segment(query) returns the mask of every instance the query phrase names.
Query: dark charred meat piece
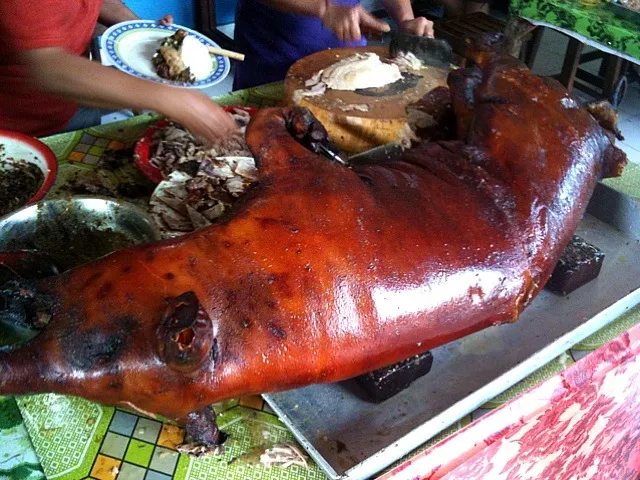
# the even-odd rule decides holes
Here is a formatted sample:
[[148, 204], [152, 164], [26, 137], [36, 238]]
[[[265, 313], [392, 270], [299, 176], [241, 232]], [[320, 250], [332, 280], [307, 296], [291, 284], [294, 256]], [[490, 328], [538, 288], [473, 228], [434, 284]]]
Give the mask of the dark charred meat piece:
[[430, 371], [433, 361], [433, 357], [430, 351], [427, 351], [396, 364], [356, 377], [356, 381], [374, 402], [381, 402], [386, 400], [406, 389], [412, 382], [425, 375]]
[[185, 173], [191, 176], [195, 176], [198, 172], [200, 165], [196, 160], [191, 160], [179, 164], [177, 170]]
[[116, 170], [123, 167], [128, 163], [133, 163], [133, 148], [127, 148], [123, 149], [112, 149], [106, 150], [95, 166], [109, 170]]
[[159, 76], [166, 79], [179, 82], [190, 83], [194, 83], [196, 79], [191, 73], [190, 69], [184, 65], [179, 50], [184, 39], [189, 34], [185, 31], [180, 29], [172, 35], [163, 40], [161, 46], [152, 58], [152, 62]]
[[161, 78], [171, 79], [170, 66], [166, 62], [162, 56], [158, 55], [158, 57], [154, 57], [153, 61], [156, 71]]
[[580, 237], [576, 235], [572, 239], [563, 252], [546, 286], [547, 289], [559, 295], [566, 295], [596, 278], [599, 274], [605, 257], [604, 252], [592, 245], [588, 243]]
[[287, 127], [292, 136], [304, 146], [317, 154], [320, 149], [321, 144], [328, 142], [328, 133], [324, 127], [313, 115], [308, 109], [301, 107], [294, 107], [288, 116]]
[[453, 110], [449, 90], [445, 87], [438, 87], [430, 92], [418, 102], [407, 106], [407, 113], [410, 127], [420, 139], [432, 141], [441, 140], [450, 140], [455, 138], [456, 119]]
[[37, 192], [41, 186], [44, 180], [44, 175], [41, 169], [37, 165], [23, 160], [15, 161], [0, 160], [0, 217], [1, 217], [25, 205]]
[[94, 172], [88, 172], [75, 176], [69, 183], [69, 190], [75, 194], [87, 194], [103, 196], [114, 196], [114, 190], [104, 182], [100, 176]]
[[614, 134], [618, 140], [624, 140], [622, 134], [618, 128], [617, 129], [618, 114], [606, 100], [601, 100], [597, 101], [586, 103], [586, 108], [596, 119], [602, 127]]
[[148, 197], [152, 194], [154, 189], [154, 185], [149, 182], [139, 183], [141, 182], [125, 182], [123, 183], [119, 183], [116, 189], [118, 194], [125, 197], [132, 198]]
[[162, 42], [162, 46], [171, 47], [176, 49], [180, 47], [184, 38], [189, 34], [184, 30], [178, 29], [174, 34], [168, 37]]
[[194, 440], [197, 444], [209, 447], [217, 447], [222, 445], [227, 439], [227, 435], [218, 429], [216, 419], [216, 414], [210, 406], [200, 411], [189, 414], [186, 426], [186, 433], [188, 438]]
[[43, 278], [58, 274], [59, 270], [52, 259], [48, 255], [30, 250], [16, 250], [8, 252], [0, 252], [0, 287], [11, 280]]
[[224, 444], [228, 437], [228, 435], [218, 429], [215, 411], [210, 407], [206, 407], [205, 409], [189, 414], [186, 419], [186, 443], [178, 446], [177, 451], [197, 457], [209, 454], [219, 454], [224, 453]]

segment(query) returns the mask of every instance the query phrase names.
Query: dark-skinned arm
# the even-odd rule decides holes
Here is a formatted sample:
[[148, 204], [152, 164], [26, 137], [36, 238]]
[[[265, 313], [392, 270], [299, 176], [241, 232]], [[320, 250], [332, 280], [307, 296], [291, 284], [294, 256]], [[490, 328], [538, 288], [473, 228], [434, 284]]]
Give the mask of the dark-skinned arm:
[[108, 27], [124, 21], [137, 20], [140, 18], [132, 11], [120, 0], [103, 0], [102, 8], [101, 8], [99, 16], [99, 22]]
[[424, 17], [415, 18], [410, 0], [382, 0], [383, 5], [389, 14], [403, 31], [415, 35], [433, 38], [433, 23]]
[[[124, 21], [138, 20], [140, 18], [120, 0], [103, 0], [103, 4], [99, 16], [99, 23], [108, 27]], [[165, 25], [169, 25], [173, 23], [173, 17], [170, 15], [166, 15], [157, 22]]]
[[230, 133], [236, 126], [231, 117], [213, 101], [199, 93], [185, 89], [181, 89], [139, 79], [119, 71], [68, 53], [63, 48], [45, 48], [23, 52], [19, 59], [27, 66], [31, 80], [36, 88], [49, 93], [54, 94], [88, 107], [115, 109], [127, 108], [141, 110], [152, 110], [170, 117], [196, 135], [210, 141]]
[[319, 18], [325, 27], [334, 32], [341, 41], [358, 41], [362, 36], [361, 28], [371, 31], [388, 32], [390, 28], [387, 24], [379, 20], [368, 12], [360, 5], [344, 5], [327, 0], [260, 0], [263, 4], [284, 12], [313, 16]]

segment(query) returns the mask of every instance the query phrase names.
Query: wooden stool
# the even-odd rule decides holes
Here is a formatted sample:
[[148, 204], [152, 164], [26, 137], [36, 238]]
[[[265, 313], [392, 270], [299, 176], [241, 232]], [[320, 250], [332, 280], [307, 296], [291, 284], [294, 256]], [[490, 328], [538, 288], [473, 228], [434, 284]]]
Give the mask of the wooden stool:
[[[627, 85], [625, 74], [628, 66], [628, 62], [617, 56], [598, 51], [582, 54], [584, 44], [570, 36], [561, 73], [554, 76], [571, 92], [574, 87], [581, 90], [598, 99], [607, 99], [613, 106], [617, 108], [625, 92]], [[462, 58], [458, 63], [461, 67], [466, 65], [465, 55], [466, 47], [465, 39], [472, 35], [482, 33], [500, 32], [504, 33], [507, 23], [481, 12], [454, 18], [434, 21], [434, 28], [436, 37], [446, 39], [451, 45], [454, 52]], [[543, 27], [536, 27], [532, 25], [532, 30], [525, 35], [521, 49], [516, 53], [527, 66], [532, 69], [542, 36]], [[580, 68], [580, 64], [602, 58], [602, 62], [598, 75]]]
[[[477, 12], [471, 14], [449, 19], [438, 20], [434, 22], [434, 30], [436, 38], [442, 38], [448, 41], [451, 45], [453, 50], [461, 59], [458, 64], [462, 67], [466, 65], [466, 60], [464, 57], [467, 46], [465, 40], [470, 36], [483, 33], [504, 33], [508, 24], [501, 20], [481, 12]], [[517, 55], [531, 68], [539, 47], [541, 36], [541, 29], [529, 24], [529, 26], [522, 38], [522, 47]]]
[[[576, 88], [598, 99], [607, 99], [616, 109], [622, 99], [626, 90], [627, 85], [626, 70], [629, 63], [620, 57], [597, 50], [583, 54], [584, 43], [570, 36], [561, 73], [554, 76], [566, 87], [569, 92]], [[603, 59], [598, 74], [592, 73], [581, 68], [579, 65], [599, 59]]]

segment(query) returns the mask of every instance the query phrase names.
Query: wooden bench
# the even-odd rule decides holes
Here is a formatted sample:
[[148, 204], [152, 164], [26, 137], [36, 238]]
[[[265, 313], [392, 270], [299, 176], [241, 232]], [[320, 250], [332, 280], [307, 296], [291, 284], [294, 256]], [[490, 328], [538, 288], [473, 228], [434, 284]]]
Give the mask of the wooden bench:
[[[569, 35], [569, 42], [566, 52], [561, 72], [554, 76], [571, 92], [574, 87], [598, 99], [607, 99], [614, 107], [618, 106], [625, 92], [627, 84], [625, 73], [628, 67], [628, 62], [618, 56], [598, 51], [583, 53], [584, 44]], [[435, 20], [434, 27], [436, 37], [446, 39], [452, 46], [454, 52], [460, 56], [459, 66], [463, 66], [467, 63], [464, 58], [466, 47], [465, 39], [474, 34], [494, 32], [504, 32], [507, 25], [504, 21], [483, 13], [474, 13], [469, 15], [448, 19]], [[538, 51], [544, 27], [538, 27], [531, 25], [531, 30], [524, 35], [521, 49], [516, 54], [532, 69]], [[580, 65], [597, 59], [603, 59], [597, 75], [580, 67]]]
[[[467, 64], [464, 57], [467, 46], [465, 40], [470, 36], [483, 33], [504, 33], [508, 23], [482, 12], [478, 12], [458, 17], [441, 19], [434, 22], [435, 37], [447, 40], [451, 45], [453, 50], [460, 58], [458, 65], [463, 66]], [[540, 29], [530, 24], [521, 35], [521, 46], [517, 55], [531, 68], [539, 47], [541, 36]]]
[[[560, 81], [570, 92], [576, 88], [596, 98], [606, 98], [616, 109], [622, 99], [627, 88], [627, 80], [625, 73], [628, 67], [628, 62], [621, 57], [597, 50], [582, 54], [585, 44], [570, 36], [561, 72], [553, 77]], [[597, 75], [580, 67], [581, 64], [601, 59], [601, 64]]]

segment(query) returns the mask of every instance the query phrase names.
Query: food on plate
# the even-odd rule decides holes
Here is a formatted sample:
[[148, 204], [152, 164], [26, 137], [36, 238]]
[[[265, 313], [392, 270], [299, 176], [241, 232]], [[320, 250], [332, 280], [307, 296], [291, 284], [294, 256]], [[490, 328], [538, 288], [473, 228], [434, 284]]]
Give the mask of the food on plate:
[[240, 128], [239, 132], [218, 142], [212, 146], [205, 146], [181, 126], [171, 123], [157, 131], [154, 137], [149, 163], [161, 171], [165, 180], [158, 185], [151, 198], [151, 213], [166, 237], [174, 237], [209, 225], [224, 214], [258, 177], [255, 164], [244, 138], [244, 133], [250, 118], [249, 113], [241, 109], [236, 109], [231, 114]]
[[30, 199], [38, 192], [44, 181], [44, 174], [40, 168], [35, 164], [22, 160], [6, 159], [2, 158], [2, 153], [4, 146], [0, 145], [0, 217], [5, 215], [27, 204]]
[[156, 132], [152, 143], [152, 150], [149, 163], [160, 170], [166, 179], [172, 172], [177, 170], [192, 175], [196, 174], [202, 159], [219, 157], [223, 156], [248, 157], [253, 156], [248, 148], [244, 137], [246, 128], [250, 119], [249, 113], [237, 108], [231, 115], [239, 126], [238, 132], [222, 139], [211, 146], [205, 146], [189, 132], [179, 125], [171, 123]]
[[186, 31], [180, 29], [170, 36], [163, 40], [161, 46], [152, 58], [152, 62], [159, 76], [166, 79], [179, 82], [194, 83], [207, 78], [213, 69], [213, 60], [206, 46], [193, 36], [189, 35]]
[[167, 179], [159, 184], [150, 199], [151, 213], [163, 233], [167, 237], [172, 237], [211, 225], [217, 219], [221, 217], [258, 177], [254, 159], [250, 157], [205, 157], [198, 160], [198, 170], [193, 175], [177, 170], [172, 172]]
[[315, 118], [304, 107], [265, 109], [254, 116], [247, 130], [247, 143], [256, 160], [257, 180], [220, 222], [173, 240], [130, 248], [57, 276], [36, 280], [16, 279], [1, 288], [0, 315], [7, 321], [38, 325], [37, 318], [51, 319], [33, 340], [10, 351], [0, 351], [0, 391], [1, 395], [43, 392], [69, 394], [183, 421], [191, 442], [217, 448], [224, 439], [216, 424], [211, 404], [229, 398], [342, 380], [384, 367], [492, 325], [514, 321], [543, 288], [584, 213], [598, 178], [620, 175], [627, 158], [614, 144], [615, 138], [557, 82], [534, 75], [517, 59], [496, 52], [501, 43], [493, 36], [483, 36], [479, 44], [492, 46], [484, 51], [470, 43], [467, 53], [476, 66], [451, 72], [449, 82], [455, 128], [451, 137], [437, 142], [423, 142], [396, 158], [371, 164], [345, 166], [310, 152], [295, 139], [305, 130], [318, 132]]
[[551, 291], [560, 295], [566, 295], [593, 280], [599, 275], [605, 257], [604, 252], [595, 246], [590, 244], [580, 237], [575, 234], [561, 256], [545, 287]]

